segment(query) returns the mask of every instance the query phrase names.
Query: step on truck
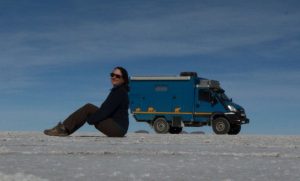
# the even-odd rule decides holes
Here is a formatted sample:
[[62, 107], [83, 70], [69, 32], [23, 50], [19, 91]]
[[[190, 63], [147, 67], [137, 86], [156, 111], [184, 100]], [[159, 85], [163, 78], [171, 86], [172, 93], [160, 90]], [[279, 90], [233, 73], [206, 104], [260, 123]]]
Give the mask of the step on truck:
[[211, 126], [215, 134], [226, 134], [235, 135], [240, 133], [241, 129], [241, 125], [249, 123], [249, 119], [246, 117], [245, 110], [226, 96], [225, 92], [221, 87], [219, 82], [215, 80], [210, 80], [198, 77], [196, 72], [183, 72], [178, 76], [136, 76], [130, 77], [130, 91], [129, 95], [130, 99], [130, 111], [137, 122], [146, 122], [154, 129], [156, 133], [164, 134], [165, 133], [177, 134], [182, 132], [183, 127], [192, 127]]

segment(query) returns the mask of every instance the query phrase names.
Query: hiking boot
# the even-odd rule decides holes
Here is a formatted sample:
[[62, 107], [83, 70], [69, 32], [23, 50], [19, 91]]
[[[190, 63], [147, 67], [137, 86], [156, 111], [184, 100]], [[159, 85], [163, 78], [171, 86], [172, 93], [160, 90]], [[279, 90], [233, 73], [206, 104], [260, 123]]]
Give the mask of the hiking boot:
[[48, 135], [49, 136], [68, 136], [69, 134], [64, 125], [60, 122], [54, 127], [55, 128], [49, 129], [44, 130], [44, 134]]

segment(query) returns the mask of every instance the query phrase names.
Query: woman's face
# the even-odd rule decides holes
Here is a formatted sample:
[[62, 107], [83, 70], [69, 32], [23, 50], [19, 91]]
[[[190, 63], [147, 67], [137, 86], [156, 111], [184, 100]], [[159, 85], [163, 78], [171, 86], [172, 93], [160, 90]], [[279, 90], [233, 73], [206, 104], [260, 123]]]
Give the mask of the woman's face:
[[112, 73], [111, 74], [111, 82], [113, 86], [117, 86], [123, 84], [124, 82], [123, 76], [120, 70], [118, 69], [114, 69]]

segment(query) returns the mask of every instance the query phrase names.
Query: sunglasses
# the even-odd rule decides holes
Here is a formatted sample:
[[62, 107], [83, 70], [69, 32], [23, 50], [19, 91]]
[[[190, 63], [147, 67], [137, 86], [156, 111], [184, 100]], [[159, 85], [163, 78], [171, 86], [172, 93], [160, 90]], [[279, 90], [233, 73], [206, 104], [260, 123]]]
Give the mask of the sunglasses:
[[115, 77], [119, 79], [123, 77], [122, 76], [117, 74], [111, 73], [110, 74], [111, 78]]

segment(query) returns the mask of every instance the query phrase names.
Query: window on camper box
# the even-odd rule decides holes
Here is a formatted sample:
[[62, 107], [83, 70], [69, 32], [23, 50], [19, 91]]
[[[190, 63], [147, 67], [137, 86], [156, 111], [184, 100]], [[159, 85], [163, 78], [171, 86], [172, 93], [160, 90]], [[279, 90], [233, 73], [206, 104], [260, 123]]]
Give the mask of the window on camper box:
[[155, 91], [158, 92], [164, 92], [168, 91], [168, 87], [165, 85], [156, 85], [155, 87]]
[[203, 101], [210, 102], [210, 99], [211, 95], [209, 91], [207, 90], [199, 90], [199, 92], [198, 96], [199, 100]]

